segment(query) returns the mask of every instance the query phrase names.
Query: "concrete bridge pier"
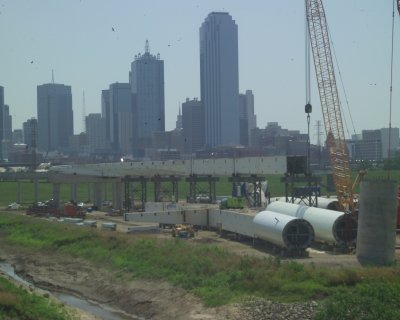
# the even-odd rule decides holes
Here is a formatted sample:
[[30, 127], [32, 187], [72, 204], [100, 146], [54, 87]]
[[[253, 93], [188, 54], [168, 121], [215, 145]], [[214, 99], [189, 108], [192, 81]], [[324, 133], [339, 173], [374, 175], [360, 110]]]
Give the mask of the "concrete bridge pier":
[[20, 204], [21, 202], [21, 184], [20, 180], [17, 180], [17, 187], [16, 198], [16, 202]]
[[116, 210], [122, 210], [122, 182], [117, 182], [113, 183], [113, 208]]
[[102, 203], [102, 183], [98, 182], [94, 182], [93, 185], [93, 205], [98, 207], [100, 210]]
[[77, 202], [77, 183], [71, 183], [70, 186], [70, 200], [74, 200], [72, 201]]
[[34, 201], [36, 204], [39, 200], [38, 199], [38, 180], [36, 177], [33, 181], [34, 185], [33, 188], [34, 186]]
[[56, 207], [57, 205], [57, 208], [60, 204], [60, 183], [53, 183], [53, 200]]

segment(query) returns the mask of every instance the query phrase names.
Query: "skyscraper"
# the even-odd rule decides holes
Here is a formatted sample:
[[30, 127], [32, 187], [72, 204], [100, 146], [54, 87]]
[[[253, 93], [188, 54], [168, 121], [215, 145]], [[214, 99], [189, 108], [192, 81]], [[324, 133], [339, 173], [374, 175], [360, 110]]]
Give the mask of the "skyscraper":
[[101, 111], [101, 115], [102, 117], [105, 121], [105, 136], [108, 141], [110, 141], [110, 93], [108, 89], [106, 90], [102, 90], [101, 99], [101, 107], [102, 107]]
[[92, 152], [96, 151], [96, 150], [105, 148], [106, 144], [106, 139], [105, 120], [100, 113], [93, 113], [88, 115], [85, 119], [86, 123], [86, 127], [87, 143], [89, 146], [89, 151]]
[[146, 40], [145, 52], [143, 55], [139, 54], [135, 56], [135, 60], [131, 64], [130, 81], [132, 94], [134, 113], [134, 156], [143, 157], [145, 148], [151, 147], [151, 140], [154, 132], [165, 132], [165, 111], [164, 88], [164, 61], [160, 59], [159, 53], [157, 56], [150, 54], [149, 44]]
[[239, 94], [239, 106], [240, 128], [240, 144], [244, 146], [249, 146], [251, 139], [251, 130], [256, 128], [256, 116], [254, 113], [254, 96], [251, 90], [246, 90], [246, 94]]
[[35, 148], [37, 144], [37, 132], [38, 128], [37, 124], [37, 120], [36, 118], [32, 118], [27, 120], [27, 121], [23, 123], [23, 141], [28, 147], [32, 147]]
[[12, 116], [10, 115], [9, 106], [5, 104], [4, 103], [3, 114], [3, 140], [12, 141]]
[[132, 138], [133, 122], [132, 101], [132, 97], [129, 83], [117, 83], [110, 84], [109, 91], [110, 114], [109, 118], [110, 132], [110, 139], [114, 151], [118, 151], [127, 154], [132, 153]]
[[68, 86], [61, 84], [50, 83], [37, 86], [37, 101], [38, 135], [38, 147], [40, 151], [47, 152], [56, 150], [61, 151], [67, 149], [69, 145], [69, 137], [73, 135], [73, 118], [72, 101], [71, 86]]
[[240, 143], [239, 132], [239, 96], [238, 62], [238, 29], [236, 23], [228, 13], [222, 12], [211, 12], [203, 23], [200, 29], [200, 64], [201, 100], [204, 106], [205, 122], [205, 142], [208, 147], [214, 147], [218, 145], [237, 145]]
[[187, 97], [186, 101], [182, 105], [182, 121], [184, 140], [184, 152], [190, 154], [203, 148], [204, 148], [204, 109], [200, 101], [196, 99], [190, 100]]

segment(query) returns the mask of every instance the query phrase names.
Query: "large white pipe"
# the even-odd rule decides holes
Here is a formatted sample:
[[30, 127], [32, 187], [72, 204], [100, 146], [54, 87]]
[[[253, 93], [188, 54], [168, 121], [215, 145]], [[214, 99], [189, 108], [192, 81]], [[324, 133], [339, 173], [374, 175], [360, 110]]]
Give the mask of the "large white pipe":
[[[317, 207], [319, 208], [331, 210], [339, 211], [340, 209], [339, 203], [336, 197], [324, 198], [326, 197], [318, 197], [317, 200]], [[278, 197], [276, 198], [271, 198], [271, 203], [276, 201], [285, 202], [286, 202], [286, 197]], [[300, 198], [293, 199], [295, 204], [304, 204]], [[291, 201], [291, 199], [289, 196], [289, 201]], [[303, 200], [307, 202], [307, 199]]]
[[262, 211], [255, 216], [253, 220], [254, 232], [255, 237], [262, 239], [284, 248], [291, 250], [304, 250], [310, 246], [314, 239], [314, 231], [310, 223], [305, 220], [274, 212], [266, 211]]
[[267, 208], [270, 211], [304, 219], [310, 222], [314, 229], [315, 233], [315, 238], [318, 240], [330, 243], [336, 243], [355, 242], [357, 233], [357, 221], [349, 215], [336, 211], [288, 203], [278, 201], [269, 204]]
[[317, 200], [317, 207], [319, 208], [331, 210], [339, 211], [340, 209], [339, 203], [337, 199], [338, 198], [330, 198], [318, 197]]

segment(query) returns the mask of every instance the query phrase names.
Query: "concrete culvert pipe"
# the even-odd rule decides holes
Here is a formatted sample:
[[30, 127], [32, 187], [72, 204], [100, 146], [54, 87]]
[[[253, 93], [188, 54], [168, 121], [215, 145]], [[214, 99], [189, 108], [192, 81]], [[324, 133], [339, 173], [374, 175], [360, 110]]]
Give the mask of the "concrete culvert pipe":
[[357, 223], [355, 219], [349, 215], [342, 212], [294, 204], [279, 202], [275, 202], [268, 205], [267, 209], [270, 211], [276, 212], [290, 216], [304, 219], [311, 223], [314, 229], [316, 240], [331, 243], [336, 243], [340, 244], [345, 243], [355, 243], [357, 236]]
[[310, 246], [314, 239], [314, 231], [310, 223], [303, 219], [292, 217], [274, 212], [266, 211], [262, 211], [255, 216], [253, 220], [254, 232], [255, 237], [274, 244], [280, 247], [290, 250], [304, 250]]

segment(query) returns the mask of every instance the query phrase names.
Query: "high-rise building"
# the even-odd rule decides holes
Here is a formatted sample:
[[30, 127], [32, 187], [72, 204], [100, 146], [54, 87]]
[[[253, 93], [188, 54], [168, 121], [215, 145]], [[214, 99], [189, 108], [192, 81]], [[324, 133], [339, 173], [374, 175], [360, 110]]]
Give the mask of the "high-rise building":
[[85, 119], [86, 125], [86, 135], [87, 143], [89, 146], [89, 151], [92, 152], [99, 149], [104, 149], [106, 145], [106, 139], [105, 120], [100, 113], [95, 113], [87, 115]]
[[23, 130], [21, 129], [14, 129], [12, 133], [12, 143], [15, 144], [22, 144], [23, 142]]
[[107, 88], [107, 90], [102, 90], [101, 99], [101, 115], [105, 122], [105, 136], [108, 141], [110, 141], [110, 92]]
[[131, 64], [130, 80], [134, 111], [134, 156], [143, 157], [145, 149], [151, 147], [151, 140], [154, 132], [165, 132], [165, 110], [164, 87], [164, 61], [160, 59], [160, 54], [154, 55], [150, 54], [149, 44], [146, 40], [145, 52], [143, 55], [139, 54], [135, 56], [135, 60]]
[[[382, 155], [383, 159], [387, 159], [389, 155], [389, 149], [390, 147], [391, 157], [392, 157], [397, 149], [400, 148], [399, 132], [399, 128], [383, 128], [381, 129], [382, 149]], [[389, 132], [390, 134], [390, 139], [389, 136]]]
[[229, 14], [225, 12], [211, 12], [203, 23], [200, 29], [200, 66], [201, 100], [204, 106], [205, 122], [205, 142], [208, 147], [214, 147], [218, 145], [237, 145], [240, 143], [239, 128], [239, 101], [238, 42], [238, 28], [235, 22]]
[[132, 152], [132, 140], [133, 122], [132, 101], [132, 97], [129, 83], [117, 83], [110, 84], [109, 91], [110, 115], [109, 119], [110, 131], [110, 140], [114, 151], [131, 154]]
[[68, 86], [61, 84], [50, 83], [37, 86], [37, 108], [38, 130], [38, 147], [40, 151], [47, 152], [56, 150], [61, 151], [68, 149], [69, 145], [69, 137], [73, 135], [73, 116], [72, 101], [71, 86]]
[[174, 129], [178, 130], [181, 130], [183, 127], [181, 109], [179, 106], [179, 111], [176, 122], [176, 128]]
[[187, 97], [186, 101], [182, 105], [182, 120], [184, 143], [184, 152], [188, 154], [192, 154], [194, 152], [204, 148], [204, 109], [200, 101], [197, 99], [189, 100]]
[[9, 106], [5, 104], [3, 110], [3, 140], [12, 141], [12, 116], [10, 115]]
[[256, 126], [256, 116], [254, 113], [254, 96], [251, 90], [246, 90], [246, 94], [239, 94], [239, 108], [240, 130], [240, 144], [244, 146], [249, 146], [251, 139], [251, 132]]
[[23, 143], [24, 143], [29, 147], [36, 147], [37, 143], [38, 127], [36, 118], [32, 118], [27, 120], [27, 121], [23, 123]]

